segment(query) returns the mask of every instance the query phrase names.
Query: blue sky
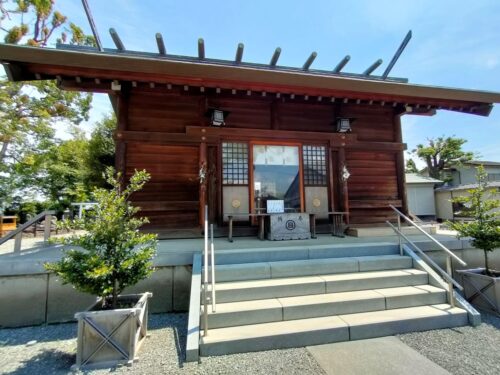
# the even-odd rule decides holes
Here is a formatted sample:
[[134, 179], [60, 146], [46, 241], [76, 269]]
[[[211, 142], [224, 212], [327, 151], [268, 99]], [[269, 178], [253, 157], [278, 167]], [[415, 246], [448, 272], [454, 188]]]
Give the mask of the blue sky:
[[[311, 68], [332, 69], [343, 56], [351, 54], [351, 60], [344, 70], [360, 73], [380, 57], [385, 62], [375, 73], [381, 73], [410, 28], [413, 32], [413, 38], [390, 75], [408, 78], [413, 83], [483, 90], [500, 92], [500, 1], [492, 0], [460, 1], [412, 0], [304, 1], [280, 0], [222, 1], [88, 0], [104, 46], [115, 47], [107, 31], [111, 27], [116, 29], [127, 49], [143, 51], [156, 51], [155, 32], [162, 32], [168, 53], [191, 55], [197, 55], [197, 38], [204, 37], [207, 57], [233, 59], [237, 43], [245, 43], [244, 61], [268, 63], [275, 48], [279, 46], [282, 50], [279, 64], [301, 67], [312, 51], [317, 51], [318, 55]], [[435, 117], [403, 116], [403, 137], [410, 150], [430, 137], [454, 135], [468, 140], [464, 149], [480, 153], [482, 159], [500, 161], [500, 104], [488, 118], [439, 110]], [[90, 32], [80, 0], [56, 0], [57, 7], [71, 20]], [[101, 95], [94, 102], [93, 120], [110, 110], [106, 97]]]

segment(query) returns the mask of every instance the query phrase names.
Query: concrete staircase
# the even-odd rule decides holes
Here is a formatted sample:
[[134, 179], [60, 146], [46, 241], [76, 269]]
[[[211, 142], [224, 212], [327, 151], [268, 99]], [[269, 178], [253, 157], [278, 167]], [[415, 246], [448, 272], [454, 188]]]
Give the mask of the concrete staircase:
[[[381, 251], [379, 246], [372, 256], [355, 256], [359, 254], [366, 254], [366, 249], [354, 249], [350, 251], [352, 256], [345, 256], [346, 250], [322, 252], [325, 257], [319, 257], [304, 259], [265, 261], [249, 263], [220, 264], [216, 266], [216, 286], [217, 308], [215, 314], [208, 306], [208, 336], [200, 338], [200, 354], [204, 356], [312, 345], [385, 336], [400, 333], [468, 325], [468, 313], [463, 309], [448, 304], [446, 291], [440, 287], [431, 285], [428, 272], [414, 268], [413, 259], [407, 256], [400, 256], [394, 246]], [[225, 263], [223, 255], [220, 263]], [[236, 258], [232, 253], [232, 261]]]

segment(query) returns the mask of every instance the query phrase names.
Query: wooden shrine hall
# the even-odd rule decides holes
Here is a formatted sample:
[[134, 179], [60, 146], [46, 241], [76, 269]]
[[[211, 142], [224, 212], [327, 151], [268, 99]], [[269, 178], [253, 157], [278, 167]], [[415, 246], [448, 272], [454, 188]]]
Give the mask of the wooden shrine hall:
[[163, 38], [157, 33], [158, 53], [128, 51], [115, 31], [110, 29], [116, 49], [58, 45], [56, 49], [0, 44], [0, 59], [11, 81], [56, 80], [61, 89], [109, 94], [118, 122], [116, 133], [116, 169], [128, 176], [136, 170], [146, 169], [151, 175], [151, 181], [132, 198], [151, 222], [146, 230], [156, 231], [164, 238], [200, 235], [206, 204], [210, 222], [215, 223], [219, 234], [227, 234], [229, 216], [235, 221], [235, 235], [257, 233], [259, 214], [266, 213], [269, 201], [281, 201], [285, 212], [314, 214], [318, 223], [327, 223], [332, 212], [345, 212], [343, 219], [351, 226], [375, 226], [395, 217], [389, 204], [408, 212], [405, 188], [401, 116], [406, 115], [432, 116], [440, 109], [488, 117], [494, 103], [500, 103], [500, 93], [410, 84], [406, 79], [388, 76], [410, 37], [409, 33], [383, 73], [379, 76], [373, 73], [383, 62], [379, 59], [360, 74], [343, 72], [350, 56], [345, 57], [330, 72], [310, 68], [317, 54], [312, 53], [301, 68], [285, 67], [278, 64], [281, 49], [275, 49], [268, 64], [243, 62], [244, 44], [237, 45], [236, 58], [232, 61], [206, 58], [204, 40], [198, 40], [198, 57], [180, 56], [167, 53]]

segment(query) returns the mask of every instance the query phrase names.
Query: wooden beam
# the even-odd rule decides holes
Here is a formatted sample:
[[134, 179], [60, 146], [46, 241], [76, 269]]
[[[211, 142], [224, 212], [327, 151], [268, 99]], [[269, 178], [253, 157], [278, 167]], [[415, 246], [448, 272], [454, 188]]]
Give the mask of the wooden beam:
[[387, 78], [390, 72], [402, 53], [406, 47], [412, 36], [412, 31], [410, 30], [405, 37], [398, 49], [389, 63], [386, 69], [382, 74], [382, 78], [385, 79]]
[[219, 87], [223, 89], [235, 89], [243, 91], [294, 93], [299, 92], [313, 96], [317, 96], [341, 98], [357, 98], [368, 101], [370, 100], [379, 101], [381, 105], [396, 102], [396, 103], [405, 102], [418, 103], [423, 107], [427, 106], [432, 107], [440, 105], [447, 107], [463, 108], [463, 112], [470, 112], [470, 107], [477, 107], [473, 113], [479, 115], [485, 115], [491, 111], [491, 105], [474, 102], [443, 99], [438, 99], [404, 96], [398, 94], [357, 92], [335, 89], [321, 89], [299, 86], [244, 82], [231, 80], [206, 78], [201, 80], [193, 77], [183, 77], [161, 74], [147, 74], [135, 72], [125, 72], [110, 70], [105, 71], [83, 67], [79, 68], [41, 64], [25, 64], [21, 70], [17, 69], [18, 73], [27, 80], [34, 79], [34, 74], [38, 73], [49, 76], [61, 75], [68, 77], [79, 76], [83, 78], [110, 80], [114, 79], [124, 81], [154, 82], [170, 85], [186, 85], [212, 87]]
[[271, 66], [269, 67], [276, 67], [276, 65], [281, 53], [281, 48], [279, 47], [277, 47], [274, 52], [269, 65]]
[[110, 28], [109, 31], [110, 34], [113, 41], [115, 45], [119, 51], [125, 51], [125, 49], [124, 45], [121, 40], [118, 34], [114, 28]]
[[[401, 210], [404, 214], [408, 215], [408, 204], [406, 192], [405, 173], [404, 151], [402, 150], [396, 154], [396, 170], [397, 184], [398, 196], [401, 201]], [[401, 143], [402, 141], [402, 132], [400, 116], [394, 115], [393, 118], [394, 129], [394, 133], [395, 141]]]
[[[204, 224], [205, 209], [206, 199], [206, 175], [205, 180], [200, 182], [199, 195], [199, 223], [202, 228]], [[200, 171], [204, 170], [206, 174], [208, 168], [207, 163], [207, 145], [205, 142], [201, 142], [199, 148], [199, 165]]]
[[126, 141], [119, 135], [124, 132], [128, 129], [128, 120], [129, 98], [129, 92], [128, 88], [123, 88], [121, 92], [117, 94], [117, 124], [115, 142], [116, 153], [115, 154], [115, 166], [116, 172], [120, 174], [122, 178], [121, 180], [122, 188], [126, 185], [125, 177], [126, 173]]
[[369, 75], [379, 67], [383, 62], [383, 60], [382, 59], [378, 59], [363, 72], [363, 74], [368, 76]]
[[161, 33], [156, 33], [155, 36], [159, 53], [161, 55], [166, 55], [166, 50], [163, 38]]
[[199, 59], [205, 59], [205, 47], [203, 38], [199, 38], [198, 41], [198, 55]]
[[95, 81], [82, 81], [79, 83], [72, 79], [61, 78], [58, 82], [58, 88], [69, 91], [93, 92], [100, 93], [111, 93], [112, 91], [110, 87], [110, 83], [99, 80], [99, 84]]
[[235, 59], [236, 64], [238, 64], [242, 62], [243, 52], [244, 48], [244, 44], [243, 43], [239, 43], [237, 47], [237, 49]]
[[317, 52], [312, 52], [311, 54], [306, 61], [303, 66], [302, 69], [306, 71], [309, 70], [310, 67], [313, 62], [317, 56]]
[[346, 55], [337, 65], [333, 70], [333, 73], [340, 73], [341, 71], [349, 61], [351, 57], [348, 55]]
[[[342, 178], [344, 167], [346, 165], [345, 150], [342, 146], [338, 151], [337, 170], [337, 175], [339, 187], [339, 193], [340, 197], [341, 211], [345, 212], [349, 212], [349, 201], [348, 186], [348, 182]], [[346, 224], [349, 224], [349, 215], [344, 216], [346, 220]]]

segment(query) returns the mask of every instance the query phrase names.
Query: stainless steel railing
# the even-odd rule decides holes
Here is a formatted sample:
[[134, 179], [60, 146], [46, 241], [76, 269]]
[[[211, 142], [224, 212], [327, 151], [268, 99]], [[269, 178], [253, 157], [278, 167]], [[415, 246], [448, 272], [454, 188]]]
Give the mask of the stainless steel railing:
[[[459, 290], [463, 290], [462, 286], [455, 281], [452, 276], [452, 259], [456, 260], [461, 266], [466, 266], [466, 263], [447, 248], [408, 217], [392, 205], [388, 206], [397, 213], [398, 223], [397, 227], [388, 221], [385, 222], [397, 233], [400, 249], [401, 256], [403, 252], [402, 238], [415, 249], [423, 258], [429, 264], [441, 275], [448, 285], [448, 299], [451, 306], [454, 306], [453, 287], [457, 287]], [[446, 271], [444, 270], [426, 254], [411, 240], [407, 236], [402, 233], [401, 226], [401, 219], [404, 220], [423, 234], [439, 247], [439, 249], [446, 253]]]
[[[212, 308], [212, 312], [216, 313], [216, 300], [215, 277], [215, 251], [214, 247], [213, 224], [210, 224], [210, 247], [208, 241], [208, 237], [209, 233], [208, 228], [208, 205], [205, 206], [204, 225], [204, 237], [203, 260], [203, 285], [202, 289], [203, 311], [203, 320], [204, 336], [208, 336], [208, 303], [211, 302]], [[209, 287], [211, 293], [209, 296]], [[209, 270], [210, 272], [210, 278], [209, 275]]]

